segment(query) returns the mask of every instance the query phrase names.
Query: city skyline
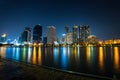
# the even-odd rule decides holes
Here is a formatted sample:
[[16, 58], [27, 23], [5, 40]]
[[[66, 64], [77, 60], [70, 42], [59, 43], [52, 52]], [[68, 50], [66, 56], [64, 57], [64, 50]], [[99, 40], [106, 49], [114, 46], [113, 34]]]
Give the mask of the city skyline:
[[79, 25], [84, 24], [82, 25], [86, 25], [89, 24], [91, 28], [91, 34], [95, 35], [100, 39], [107, 39], [120, 38], [120, 33], [119, 31], [120, 27], [119, 27], [120, 25], [119, 20], [120, 22], [120, 17], [119, 12], [120, 14], [119, 6], [119, 2], [117, 2], [117, 0], [112, 1], [110, 0], [105, 0], [107, 1], [102, 0], [94, 1], [96, 0], [91, 1], [87, 0], [82, 1], [80, 0], [76, 0], [72, 1], [72, 0], [67, 1], [69, 0], [62, 1], [64, 0], [58, 1], [53, 0], [49, 1], [45, 0], [43, 1], [33, 0], [35, 1], [30, 0], [22, 1], [24, 0], [18, 1], [14, 0], [8, 1], [10, 0], [1, 0], [0, 3], [0, 8], [2, 12], [1, 11], [0, 20], [0, 25], [1, 29], [0, 30], [0, 34], [5, 33], [7, 34], [8, 38], [12, 38], [13, 39], [18, 37], [24, 29], [26, 26], [33, 28], [35, 25], [40, 24], [43, 26], [43, 34], [46, 33], [47, 29], [48, 26], [53, 25], [56, 27], [57, 37], [63, 36], [61, 35], [66, 32], [64, 28], [66, 24], [67, 25], [71, 28], [74, 24]]

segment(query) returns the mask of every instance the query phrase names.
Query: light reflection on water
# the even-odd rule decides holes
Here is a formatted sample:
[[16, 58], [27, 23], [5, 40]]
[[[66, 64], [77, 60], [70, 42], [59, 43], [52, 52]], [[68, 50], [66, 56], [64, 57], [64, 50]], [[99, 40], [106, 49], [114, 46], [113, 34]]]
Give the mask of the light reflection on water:
[[68, 56], [67, 55], [67, 50], [66, 49], [68, 48], [64, 47], [62, 48], [61, 49], [61, 54], [60, 52], [61, 56], [61, 65], [62, 69], [67, 69], [67, 63], [68, 65], [67, 60]]
[[41, 47], [38, 47], [38, 64], [41, 65], [42, 63], [42, 58]]
[[4, 59], [6, 56], [6, 47], [1, 47], [0, 50], [1, 51], [0, 54]]
[[64, 47], [42, 47], [38, 46], [40, 47], [0, 47], [0, 56], [3, 58], [11, 59], [19, 61], [23, 61], [29, 63], [40, 65], [46, 65], [50, 67], [53, 67], [66, 70], [71, 70], [77, 72], [89, 73], [94, 74], [100, 75], [111, 76], [113, 76], [109, 74], [115, 74], [120, 75], [120, 47], [95, 47], [91, 46], [85, 47], [70, 47], [72, 46]]
[[54, 48], [54, 54], [53, 52], [54, 56], [54, 62], [56, 66], [58, 63], [58, 61], [59, 57], [58, 59], [59, 55], [59, 54], [58, 50], [59, 52], [58, 48]]
[[104, 56], [103, 47], [99, 47], [99, 66], [102, 71], [104, 67]]
[[[9, 50], [12, 50], [12, 58], [16, 60], [19, 60], [20, 56], [20, 52], [19, 54], [20, 48], [17, 47], [16, 49], [14, 46], [13, 50], [11, 49]], [[7, 50], [8, 52], [10, 51], [8, 50]], [[11, 53], [10, 54], [11, 56]]]
[[114, 47], [114, 67], [117, 71], [119, 69], [120, 63], [119, 64], [120, 59], [118, 58], [120, 58], [119, 51], [118, 47]]
[[19, 57], [20, 48], [16, 48], [16, 60], [19, 60], [20, 56]]
[[28, 61], [30, 64], [32, 55], [32, 50], [29, 46], [28, 49]]
[[90, 59], [91, 55], [91, 49], [90, 48], [92, 47], [86, 47], [86, 58], [89, 65], [90, 63], [90, 61], [91, 57]]
[[36, 47], [34, 47], [33, 50], [33, 59], [32, 57], [33, 61], [33, 64], [36, 64], [37, 63], [36, 52]]
[[26, 54], [27, 56], [26, 52], [27, 53], [26, 49], [28, 48], [24, 47], [23, 47], [22, 51], [23, 49], [23, 54], [22, 52], [23, 56], [22, 54], [22, 60], [25, 61], [26, 61]]

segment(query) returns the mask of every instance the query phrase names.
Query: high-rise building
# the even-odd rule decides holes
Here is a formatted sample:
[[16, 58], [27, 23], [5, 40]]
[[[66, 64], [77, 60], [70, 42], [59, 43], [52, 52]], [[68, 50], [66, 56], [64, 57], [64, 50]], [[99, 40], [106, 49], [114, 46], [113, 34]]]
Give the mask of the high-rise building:
[[56, 28], [54, 26], [50, 26], [48, 27], [47, 38], [47, 44], [53, 44], [54, 42], [54, 40], [55, 42], [57, 38], [56, 37]]
[[72, 32], [68, 32], [66, 36], [66, 43], [68, 44], [72, 44], [73, 42], [73, 33]]
[[85, 27], [85, 42], [89, 41], [88, 40], [89, 35], [90, 37], [90, 27], [91, 26], [87, 25]]
[[20, 39], [21, 44], [22, 43], [27, 42], [27, 43], [31, 42], [31, 28], [29, 27], [25, 27], [25, 29], [22, 33]]
[[78, 41], [78, 26], [74, 25], [73, 28], [73, 43], [77, 43]]
[[69, 27], [67, 26], [65, 26], [65, 32], [68, 33], [69, 31]]
[[[69, 32], [69, 28], [66, 24], [65, 29], [66, 34]], [[67, 37], [66, 40], [67, 42]], [[68, 35], [66, 35], [66, 36], [67, 36]]]
[[33, 30], [33, 42], [38, 42], [36, 43], [41, 42], [42, 42], [42, 26], [38, 24], [38, 25], [35, 26]]
[[79, 28], [79, 42], [84, 42], [84, 25], [80, 25]]
[[90, 26], [88, 25], [80, 25], [79, 28], [79, 42], [87, 42], [88, 40], [89, 35], [90, 37]]
[[73, 32], [68, 32], [67, 34], [63, 35], [62, 39], [62, 43], [65, 44], [72, 44], [73, 42]]
[[25, 32], [22, 32], [20, 39], [21, 43], [27, 42], [27, 33], [28, 35], [27, 31], [23, 31]]
[[67, 35], [66, 34], [62, 34], [61, 44], [62, 42], [62, 44], [66, 44], [67, 40], [66, 42], [66, 37]]
[[2, 43], [6, 42], [7, 38], [7, 35], [6, 34], [2, 34], [0, 39], [0, 43], [1, 41]]
[[31, 42], [31, 28], [30, 27], [26, 27], [25, 30], [27, 33], [27, 42]]

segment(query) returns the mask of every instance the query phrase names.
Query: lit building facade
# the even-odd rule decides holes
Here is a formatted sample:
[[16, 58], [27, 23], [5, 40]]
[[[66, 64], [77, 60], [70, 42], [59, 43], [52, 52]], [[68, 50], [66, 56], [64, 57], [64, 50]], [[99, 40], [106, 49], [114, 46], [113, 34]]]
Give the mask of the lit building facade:
[[79, 42], [84, 42], [84, 36], [85, 38], [84, 33], [85, 33], [84, 30], [84, 25], [80, 25], [79, 28]]
[[104, 44], [108, 45], [113, 44], [120, 44], [120, 39], [115, 39], [111, 40], [106, 40], [105, 39]]
[[33, 42], [40, 43], [38, 42], [42, 42], [42, 26], [38, 24], [39, 25], [36, 25], [33, 29]]
[[[63, 41], [67, 43], [68, 39], [67, 41], [68, 37], [69, 34], [73, 36], [72, 37], [71, 39], [72, 43], [76, 43], [87, 42], [88, 40], [89, 35], [90, 37], [90, 26], [88, 25], [82, 25], [78, 26], [74, 25], [72, 28], [72, 34], [70, 34], [69, 32], [69, 28], [66, 26], [65, 25], [66, 36], [64, 38], [65, 40]], [[68, 32], [68, 36], [67, 34]], [[70, 37], [70, 36], [69, 35], [69, 37]], [[68, 41], [68, 43], [69, 43], [69, 42]]]
[[61, 44], [65, 44], [66, 42], [66, 34], [63, 34], [62, 37]]
[[85, 27], [85, 42], [89, 41], [88, 40], [89, 35], [90, 37], [90, 27], [91, 26], [87, 25]]
[[98, 44], [99, 41], [98, 40], [96, 36], [92, 35], [88, 37], [87, 42], [90, 44]]
[[74, 25], [73, 28], [73, 43], [77, 43], [78, 41], [78, 26]]
[[54, 26], [50, 26], [48, 27], [47, 38], [47, 44], [53, 44], [54, 42], [54, 40], [55, 42], [57, 38], [56, 37], [56, 28]]
[[72, 44], [73, 42], [73, 33], [71, 32], [69, 32], [63, 36], [62, 39], [62, 44]]
[[73, 42], [73, 33], [72, 32], [68, 32], [66, 36], [66, 43], [68, 44], [72, 44]]
[[2, 34], [0, 40], [1, 43], [5, 43], [7, 40], [7, 35], [6, 34]]
[[87, 42], [88, 40], [89, 35], [90, 37], [90, 26], [88, 25], [80, 25], [79, 28], [79, 40], [78, 38], [79, 42]]

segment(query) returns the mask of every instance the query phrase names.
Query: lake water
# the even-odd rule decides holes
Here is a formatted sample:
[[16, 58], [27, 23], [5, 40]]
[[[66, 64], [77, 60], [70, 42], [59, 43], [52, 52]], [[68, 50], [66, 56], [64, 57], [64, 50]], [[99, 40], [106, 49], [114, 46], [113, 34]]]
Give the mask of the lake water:
[[37, 47], [17, 47], [11, 46], [13, 47], [0, 47], [0, 55], [1, 57], [6, 59], [10, 59], [14, 61], [19, 61], [34, 64], [40, 65], [44, 65], [50, 67], [56, 68], [58, 69], [71, 71], [81, 73], [96, 75], [100, 76], [111, 77], [112, 79], [113, 75], [116, 75], [119, 79], [120, 73], [120, 47], [100, 47], [88, 46], [90, 47], [39, 47], [41, 46]]

